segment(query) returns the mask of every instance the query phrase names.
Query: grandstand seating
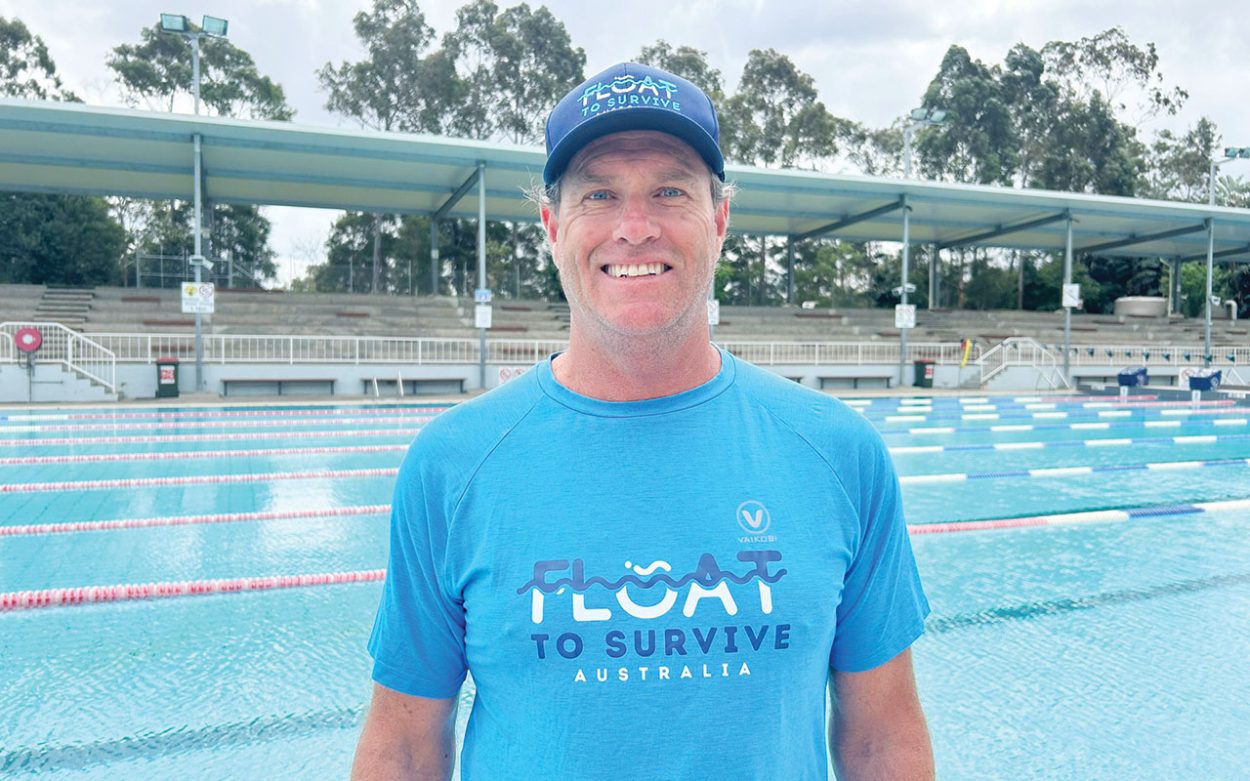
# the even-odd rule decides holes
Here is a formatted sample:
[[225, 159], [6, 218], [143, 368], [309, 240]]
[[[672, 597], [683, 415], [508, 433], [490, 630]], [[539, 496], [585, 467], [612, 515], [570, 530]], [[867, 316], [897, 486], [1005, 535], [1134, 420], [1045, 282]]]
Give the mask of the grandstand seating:
[[[215, 334], [299, 334], [457, 338], [475, 338], [472, 300], [443, 297], [378, 296], [361, 294], [314, 294], [218, 289], [215, 315], [205, 317], [204, 331]], [[898, 337], [891, 309], [803, 309], [795, 307], [723, 306], [714, 337], [719, 341], [895, 341]], [[66, 325], [88, 333], [188, 333], [193, 330], [194, 316], [181, 314], [179, 289], [94, 288], [89, 310]], [[919, 310], [916, 328], [908, 335], [913, 342], [954, 342], [971, 337], [986, 349], [1011, 336], [1031, 337], [1048, 346], [1063, 343], [1062, 312]], [[1072, 342], [1087, 345], [1199, 344], [1203, 339], [1202, 319], [1077, 314], [1073, 316]], [[568, 305], [534, 301], [499, 299], [494, 301], [492, 339], [566, 339], [568, 331]], [[38, 311], [46, 289], [41, 286], [0, 285], [0, 322], [56, 319]], [[1245, 345], [1250, 339], [1250, 322], [1215, 321], [1212, 331], [1213, 345]]]

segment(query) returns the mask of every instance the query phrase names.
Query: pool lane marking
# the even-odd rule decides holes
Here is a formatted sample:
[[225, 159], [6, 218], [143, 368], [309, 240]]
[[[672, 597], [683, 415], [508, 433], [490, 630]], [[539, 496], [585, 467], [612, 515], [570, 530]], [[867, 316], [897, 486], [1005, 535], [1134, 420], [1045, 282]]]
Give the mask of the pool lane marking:
[[1066, 440], [970, 444], [960, 445], [889, 446], [886, 450], [893, 455], [909, 455], [948, 452], [961, 452], [999, 450], [1014, 450], [1048, 448], [1093, 447], [1118, 447], [1139, 444], [1209, 444], [1223, 441], [1242, 440], [1250, 439], [1250, 434], [1221, 434], [1219, 435], [1205, 435], [1162, 437], [1089, 439], [1074, 441]]
[[243, 483], [266, 482], [279, 480], [336, 479], [371, 477], [394, 477], [398, 472], [398, 467], [344, 470], [323, 470], [296, 472], [278, 472], [231, 475], [196, 475], [169, 477], [117, 479], [33, 483], [19, 483], [0, 485], [0, 494], [91, 490], [100, 489]]
[[[130, 422], [124, 423], [96, 423], [12, 426], [0, 428], [0, 433], [82, 432], [103, 431], [138, 428], [148, 430], [192, 428], [253, 428], [258, 429], [297, 425], [307, 426], [318, 425], [365, 425], [379, 423], [375, 418], [340, 418], [338, 419], [286, 421], [276, 420], [267, 421], [259, 420], [193, 421]], [[427, 415], [421, 416], [396, 416], [387, 422], [400, 423], [427, 422], [435, 417]]]
[[380, 581], [385, 577], [385, 569], [372, 570], [205, 580], [198, 580], [47, 589], [42, 590], [0, 593], [0, 611], [4, 611], [179, 597], [248, 592]]
[[402, 451], [410, 446], [405, 443], [399, 444], [338, 446], [295, 448], [283, 448], [153, 452], [6, 457], [0, 457], [0, 466], [63, 463], [84, 463], [163, 460], [286, 456], [372, 453]]
[[332, 518], [349, 516], [386, 514], [390, 512], [390, 504], [304, 510], [265, 511], [219, 514], [209, 514], [76, 522], [63, 522], [48, 524], [28, 524], [9, 526], [0, 526], [0, 537], [11, 536], [33, 536], [55, 534], [106, 531], [171, 526], [265, 521], [276, 520]]
[[400, 407], [317, 408], [286, 410], [202, 410], [178, 412], [105, 412], [95, 413], [31, 414], [0, 416], [0, 421], [19, 422], [35, 422], [77, 420], [147, 419], [155, 418], [173, 420], [201, 418], [240, 417], [333, 417], [365, 415], [379, 417], [396, 416], [412, 414], [438, 414], [455, 405], [452, 404], [416, 407]]
[[318, 431], [274, 432], [203, 434], [132, 435], [97, 437], [82, 439], [63, 437], [36, 439], [0, 439], [0, 447], [20, 447], [109, 444], [139, 444], [185, 442], [240, 441], [282, 439], [301, 439], [339, 437], [400, 436], [415, 436], [421, 429], [411, 428], [407, 429], [341, 429]]
[[1077, 525], [1091, 523], [1125, 522], [1135, 518], [1156, 517], [1230, 511], [1250, 510], [1250, 498], [1186, 504], [1155, 505], [1135, 508], [1097, 510], [1023, 517], [906, 525], [910, 534], [935, 534], [1050, 526]]
[[900, 484], [907, 485], [1009, 478], [1044, 478], [1114, 472], [1143, 471], [1174, 471], [1209, 467], [1250, 465], [1250, 458], [1233, 458], [1229, 459], [1194, 460], [1107, 465], [1093, 465], [1007, 470], [973, 473], [949, 473], [922, 475], [903, 475], [899, 477]]
[[[950, 426], [913, 427], [905, 430], [878, 430], [882, 436], [894, 435], [945, 434], [983, 432], [1001, 432], [1045, 430], [1105, 430], [1113, 428], [1179, 428], [1185, 425], [1186, 421], [1172, 420], [1155, 420], [1151, 421], [1118, 421], [1080, 422], [1060, 424], [1000, 424], [985, 426], [954, 427]], [[1194, 425], [1208, 425], [1229, 427], [1250, 425], [1250, 418], [1225, 418], [1190, 422]]]

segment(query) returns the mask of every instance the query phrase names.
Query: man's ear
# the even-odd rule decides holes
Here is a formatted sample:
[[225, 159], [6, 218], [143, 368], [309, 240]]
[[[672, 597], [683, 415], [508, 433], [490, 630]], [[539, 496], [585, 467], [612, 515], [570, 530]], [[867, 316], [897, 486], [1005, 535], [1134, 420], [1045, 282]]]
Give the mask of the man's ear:
[[558, 236], [558, 219], [553, 208], [549, 205], [543, 205], [540, 209], [540, 216], [542, 224], [546, 232], [548, 242], [553, 246], [556, 244]]

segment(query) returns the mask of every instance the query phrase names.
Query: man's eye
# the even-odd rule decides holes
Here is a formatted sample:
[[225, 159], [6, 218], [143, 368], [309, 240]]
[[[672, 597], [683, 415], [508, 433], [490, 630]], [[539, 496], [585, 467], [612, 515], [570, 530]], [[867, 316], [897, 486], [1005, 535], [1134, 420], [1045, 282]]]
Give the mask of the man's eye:
[[663, 187], [658, 191], [658, 195], [665, 198], [681, 196], [684, 192], [680, 189], [675, 187]]
[[586, 195], [586, 200], [600, 201], [609, 199], [611, 196], [609, 192], [600, 190], [601, 191], [592, 191]]

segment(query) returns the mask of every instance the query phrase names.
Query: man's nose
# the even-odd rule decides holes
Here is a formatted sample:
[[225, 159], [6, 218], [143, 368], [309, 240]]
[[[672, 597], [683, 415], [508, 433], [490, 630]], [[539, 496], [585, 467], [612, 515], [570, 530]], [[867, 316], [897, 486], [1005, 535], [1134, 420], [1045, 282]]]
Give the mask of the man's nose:
[[648, 197], [638, 196], [626, 198], [622, 204], [614, 239], [632, 244], [642, 244], [655, 239], [660, 235], [659, 225], [655, 217], [653, 205]]

